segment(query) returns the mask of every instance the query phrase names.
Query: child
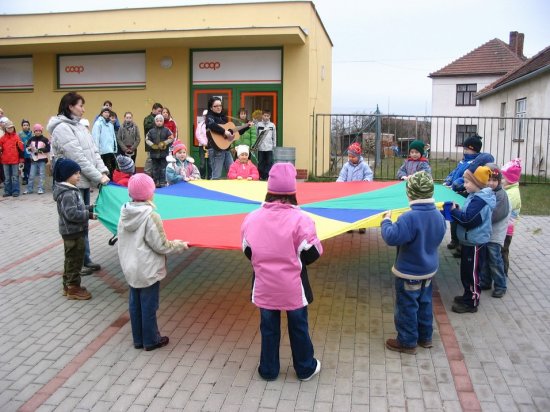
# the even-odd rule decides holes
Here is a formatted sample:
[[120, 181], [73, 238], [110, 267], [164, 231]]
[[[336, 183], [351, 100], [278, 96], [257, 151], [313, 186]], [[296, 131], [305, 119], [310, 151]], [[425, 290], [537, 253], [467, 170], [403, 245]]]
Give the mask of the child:
[[433, 322], [432, 303], [432, 277], [436, 274], [439, 263], [438, 248], [445, 235], [447, 225], [442, 215], [437, 209], [433, 198], [434, 184], [431, 175], [425, 171], [420, 171], [407, 178], [406, 190], [411, 210], [400, 216], [395, 224], [391, 223], [391, 211], [386, 212], [381, 223], [382, 237], [389, 246], [397, 246], [397, 257], [392, 269], [395, 276], [396, 303], [394, 320], [398, 338], [386, 340], [386, 347], [391, 350], [415, 355], [417, 344], [425, 348], [432, 347]]
[[[22, 130], [18, 133], [19, 137], [22, 142], [24, 147], [27, 147], [29, 140], [33, 137], [33, 133], [31, 132], [30, 121], [23, 119], [21, 123]], [[29, 176], [31, 165], [31, 155], [25, 149], [24, 154], [24, 163], [23, 174], [22, 185], [28, 185]]]
[[124, 116], [124, 121], [117, 133], [117, 141], [119, 149], [119, 154], [130, 156], [135, 165], [136, 155], [137, 149], [141, 140], [140, 135], [139, 129], [137, 125], [133, 120], [133, 116], [131, 112], [126, 112]]
[[256, 167], [249, 158], [249, 146], [245, 145], [240, 145], [236, 147], [237, 155], [237, 161], [231, 165], [227, 175], [228, 179], [234, 179], [259, 180], [259, 173]]
[[256, 129], [258, 157], [258, 167], [261, 181], [268, 179], [269, 172], [273, 164], [273, 149], [277, 146], [276, 128], [275, 124], [270, 121], [271, 113], [269, 110], [263, 110], [262, 115], [262, 121], [258, 122]]
[[[482, 146], [482, 136], [474, 135], [465, 139], [463, 143], [463, 158], [449, 174], [442, 185], [450, 187], [454, 191], [465, 197], [468, 195], [465, 190], [463, 175], [466, 169], [473, 173], [480, 166], [494, 162], [494, 157], [488, 153], [480, 153]], [[459, 242], [457, 236], [457, 222], [450, 222], [451, 232], [451, 241], [447, 246], [448, 249], [457, 249], [453, 256], [456, 257], [461, 257]]]
[[182, 181], [200, 180], [200, 173], [198, 169], [195, 165], [192, 157], [187, 156], [187, 149], [185, 145], [179, 141], [176, 141], [172, 148], [172, 155], [167, 156], [166, 160], [168, 164], [166, 168], [166, 179], [169, 185], [172, 185]]
[[363, 159], [361, 155], [361, 147], [359, 143], [355, 142], [348, 147], [348, 162], [343, 167], [336, 182], [366, 181], [373, 181], [373, 173], [368, 164]]
[[241, 236], [244, 254], [252, 261], [253, 271], [252, 301], [260, 310], [261, 353], [258, 371], [264, 380], [275, 380], [279, 374], [280, 366], [279, 358], [281, 310], [287, 311], [288, 328], [294, 368], [299, 380], [307, 381], [320, 372], [321, 364], [314, 356], [314, 350], [309, 333], [307, 305], [313, 301], [313, 297], [307, 274], [306, 266], [319, 258], [324, 250], [317, 236], [314, 221], [297, 207], [296, 192], [296, 170], [291, 163], [276, 163], [269, 172], [268, 191], [265, 201], [260, 208], [247, 215], [241, 227]]
[[156, 314], [159, 304], [159, 282], [166, 277], [166, 254], [182, 251], [188, 249], [188, 243], [180, 240], [169, 241], [166, 237], [160, 216], [154, 210], [153, 200], [155, 184], [151, 177], [142, 173], [137, 173], [130, 178], [128, 186], [128, 194], [132, 200], [122, 205], [118, 227], [118, 251], [121, 267], [130, 288], [129, 299], [129, 308], [134, 348], [150, 351], [167, 345], [170, 339], [166, 336], [161, 336], [158, 329]]
[[92, 298], [91, 293], [81, 286], [81, 278], [80, 271], [84, 264], [85, 250], [85, 234], [88, 228], [88, 219], [95, 219], [92, 206], [87, 207], [84, 203], [81, 193], [77, 185], [80, 180], [80, 167], [74, 160], [59, 158], [55, 164], [53, 174], [55, 182], [54, 186], [53, 197], [56, 202], [59, 216], [59, 231], [64, 241], [65, 259], [63, 277], [63, 294], [70, 300], [88, 300]]
[[424, 143], [419, 140], [414, 140], [409, 147], [409, 157], [405, 160], [403, 164], [399, 169], [397, 173], [397, 179], [401, 179], [406, 180], [410, 176], [419, 171], [425, 171], [431, 175], [431, 168], [429, 164], [428, 159], [424, 157]]
[[[361, 147], [359, 143], [355, 142], [348, 147], [348, 162], [344, 164], [336, 181], [337, 182], [366, 181], [373, 181], [373, 173], [368, 164], [363, 159], [361, 155]], [[367, 231], [364, 228], [360, 228], [358, 233], [363, 234]], [[348, 231], [348, 233], [352, 233], [354, 231]]]
[[[234, 153], [237, 157], [238, 160], [238, 155], [236, 152], [238, 145], [246, 145], [250, 148], [252, 148], [256, 142], [256, 127], [251, 127], [245, 130], [240, 132], [240, 138], [236, 141], [231, 144]], [[244, 108], [240, 108], [239, 115], [239, 119], [242, 125], [247, 124], [252, 126], [255, 124], [250, 120], [248, 118], [248, 111]]]
[[109, 169], [109, 177], [112, 177], [113, 173], [116, 168], [116, 154], [118, 150], [115, 131], [114, 128], [114, 124], [111, 118], [112, 113], [109, 107], [104, 107], [100, 113], [100, 115], [95, 122], [92, 128], [92, 135], [93, 139], [105, 166]]
[[452, 217], [457, 223], [457, 234], [461, 247], [461, 262], [460, 267], [461, 279], [464, 289], [463, 295], [455, 297], [452, 309], [455, 313], [477, 312], [480, 297], [479, 280], [479, 269], [483, 264], [483, 259], [486, 248], [485, 247], [491, 236], [491, 221], [492, 211], [495, 207], [496, 201], [494, 193], [487, 185], [492, 172], [487, 166], [479, 166], [473, 174], [469, 169], [464, 172], [464, 186], [468, 196], [463, 205], [462, 211], [455, 203], [451, 213]]
[[46, 164], [48, 160], [50, 149], [50, 142], [43, 134], [43, 128], [41, 124], [35, 124], [33, 127], [33, 132], [34, 136], [28, 141], [26, 151], [32, 156], [30, 172], [27, 189], [23, 194], [33, 194], [34, 180], [37, 173], [39, 177], [37, 194], [44, 194], [44, 187]]
[[124, 187], [128, 187], [128, 183], [130, 178], [135, 172], [135, 164], [130, 156], [118, 155], [116, 159], [117, 161], [117, 167], [113, 174], [113, 182]]
[[491, 169], [491, 175], [487, 186], [492, 189], [495, 195], [496, 201], [496, 205], [491, 217], [492, 225], [492, 233], [489, 241], [486, 246], [486, 250], [484, 262], [480, 274], [480, 286], [481, 290], [490, 290], [494, 281], [494, 290], [491, 297], [498, 298], [502, 298], [506, 292], [507, 288], [502, 255], [502, 249], [506, 235], [511, 209], [510, 203], [507, 195], [501, 184], [501, 180], [502, 176], [498, 166], [492, 163], [485, 165]]
[[154, 117], [155, 122], [155, 126], [147, 132], [145, 142], [150, 148], [150, 152], [149, 150], [152, 166], [152, 176], [155, 182], [157, 188], [162, 187], [166, 185], [166, 167], [167, 165], [166, 158], [168, 154], [169, 148], [174, 139], [172, 133], [168, 128], [164, 127], [164, 118], [161, 113]]
[[521, 207], [521, 199], [519, 187], [519, 182], [521, 175], [522, 168], [521, 163], [521, 159], [517, 158], [505, 164], [501, 170], [502, 176], [503, 186], [511, 202], [511, 213], [507, 229], [507, 232], [502, 250], [502, 254], [504, 266], [504, 271], [507, 277], [508, 275], [509, 261], [509, 249], [514, 231], [515, 224], [518, 220]]
[[4, 192], [3, 197], [10, 197], [8, 196], [18, 197], [20, 192], [19, 175], [19, 163], [23, 164], [23, 154], [24, 148], [12, 122], [8, 120], [4, 123], [5, 133], [0, 139], [0, 162], [3, 166], [4, 175], [5, 180], [4, 185]]

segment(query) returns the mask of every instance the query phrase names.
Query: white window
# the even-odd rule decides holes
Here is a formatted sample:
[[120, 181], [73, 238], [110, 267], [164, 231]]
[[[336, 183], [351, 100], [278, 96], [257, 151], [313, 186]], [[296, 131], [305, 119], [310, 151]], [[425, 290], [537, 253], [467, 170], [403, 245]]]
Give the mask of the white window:
[[456, 101], [456, 106], [476, 106], [476, 101], [474, 97], [477, 90], [477, 84], [457, 84]]
[[526, 98], [516, 100], [515, 111], [515, 128], [514, 141], [523, 141], [526, 135], [526, 128], [527, 124], [526, 119], [526, 113], [527, 103]]

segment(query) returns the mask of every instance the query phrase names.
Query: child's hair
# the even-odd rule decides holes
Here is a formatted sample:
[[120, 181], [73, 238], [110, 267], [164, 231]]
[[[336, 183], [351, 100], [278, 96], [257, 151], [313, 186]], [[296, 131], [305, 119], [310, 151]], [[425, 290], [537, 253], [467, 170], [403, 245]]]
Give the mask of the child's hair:
[[154, 103], [152, 107], [152, 110], [162, 109], [163, 107], [161, 103]]
[[239, 113], [245, 113], [248, 118], [248, 112], [246, 108], [242, 107], [239, 109]]
[[26, 122], [27, 125], [28, 123], [30, 127], [30, 122], [28, 120], [24, 119], [22, 119], [21, 124], [22, 127]]
[[127, 111], [126, 113], [125, 111], [124, 117], [126, 117], [129, 113], [132, 117], [133, 116], [132, 112]]
[[264, 109], [263, 111], [262, 109], [262, 114], [267, 114], [271, 115], [271, 111], [268, 109]]
[[163, 109], [162, 110], [167, 112], [167, 113], [169, 117], [168, 119], [172, 118], [171, 113], [168, 107], [163, 107]]
[[268, 203], [277, 202], [289, 204], [296, 206], [298, 205], [296, 194], [284, 195], [275, 194], [268, 192], [267, 192], [265, 200]]
[[111, 101], [107, 100], [103, 102], [103, 106], [107, 106], [108, 105], [112, 107], [113, 105]]

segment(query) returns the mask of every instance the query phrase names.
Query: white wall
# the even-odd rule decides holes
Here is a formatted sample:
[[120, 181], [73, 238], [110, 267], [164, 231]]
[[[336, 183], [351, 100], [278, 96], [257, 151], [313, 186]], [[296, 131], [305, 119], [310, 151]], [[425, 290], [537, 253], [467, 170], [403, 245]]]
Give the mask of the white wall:
[[[524, 171], [528, 174], [537, 175], [542, 172], [550, 170], [549, 150], [550, 100], [550, 71], [535, 78], [517, 84], [485, 97], [478, 101], [479, 109], [479, 116], [492, 117], [500, 117], [500, 111], [501, 103], [506, 103], [506, 112], [504, 117], [515, 118], [515, 108], [516, 100], [526, 98], [527, 106], [526, 118], [529, 118], [524, 127], [525, 138], [522, 142], [514, 140], [516, 125], [514, 119], [507, 119], [502, 124], [503, 128], [498, 127], [498, 132], [492, 134], [492, 139], [489, 135], [485, 145], [491, 148], [501, 163], [505, 163], [512, 157], [521, 157], [524, 162]], [[546, 118], [539, 120], [532, 118]]]
[[[456, 106], [456, 94], [457, 84], [477, 84], [477, 91], [479, 91], [499, 78], [501, 76], [458, 76], [456, 77], [444, 77], [432, 78], [432, 116], [459, 117], [475, 117], [479, 116], [479, 102], [474, 106]], [[432, 118], [431, 148], [433, 156], [442, 157], [462, 157], [462, 146], [455, 146], [456, 138], [456, 124], [476, 124], [476, 121], [472, 119], [448, 118], [444, 119]]]

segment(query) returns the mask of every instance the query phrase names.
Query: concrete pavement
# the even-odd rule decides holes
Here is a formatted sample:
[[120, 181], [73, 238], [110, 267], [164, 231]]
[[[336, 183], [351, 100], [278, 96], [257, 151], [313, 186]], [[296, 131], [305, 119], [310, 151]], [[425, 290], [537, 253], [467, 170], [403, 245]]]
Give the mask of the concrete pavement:
[[63, 245], [57, 230], [57, 211], [50, 192], [0, 200], [0, 411], [32, 410], [49, 411], [138, 411], [142, 410], [263, 411], [442, 411], [481, 410], [488, 411], [550, 411], [550, 217], [522, 217], [512, 244], [508, 294], [502, 299], [494, 299], [484, 291], [478, 313], [458, 315], [450, 311], [452, 297], [461, 291], [457, 261], [443, 245], [434, 301], [436, 319], [433, 349], [419, 349], [416, 357], [385, 350], [384, 340], [394, 336], [392, 276], [390, 270], [395, 251], [384, 244], [377, 229], [368, 230], [366, 235], [346, 234], [324, 242], [325, 255], [311, 267], [310, 278], [315, 298], [309, 313], [315, 351], [324, 366], [319, 376], [308, 382], [299, 382], [293, 370], [287, 332], [282, 337], [282, 367], [279, 379], [265, 383], [257, 374], [260, 346], [258, 310], [249, 302], [251, 265], [240, 252], [198, 249], [168, 258], [169, 277], [161, 283], [161, 303], [158, 316], [161, 332], [171, 338], [167, 347], [151, 352], [133, 349], [127, 311], [127, 287], [119, 266], [116, 248], [106, 244], [111, 235], [97, 222], [92, 223], [90, 234], [93, 260], [104, 266], [101, 271], [82, 280], [94, 297], [89, 301], [69, 301], [61, 295], [61, 273], [63, 265]]

